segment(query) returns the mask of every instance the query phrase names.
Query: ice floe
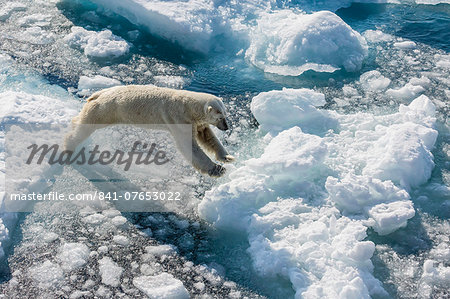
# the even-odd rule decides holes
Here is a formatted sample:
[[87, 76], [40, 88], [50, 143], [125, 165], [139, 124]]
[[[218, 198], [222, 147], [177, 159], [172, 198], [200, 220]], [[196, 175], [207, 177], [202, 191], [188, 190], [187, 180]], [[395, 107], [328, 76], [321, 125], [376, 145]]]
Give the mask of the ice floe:
[[72, 32], [63, 39], [73, 47], [81, 49], [88, 58], [96, 58], [113, 59], [124, 55], [128, 53], [130, 46], [124, 39], [115, 35], [109, 30], [104, 30], [100, 32], [90, 31], [78, 26], [73, 26], [71, 29]]
[[[434, 128], [435, 107], [426, 96], [417, 97], [409, 106], [401, 105], [397, 114], [375, 115], [369, 113], [343, 114], [318, 109], [314, 106], [324, 100], [315, 92], [302, 90], [293, 91], [287, 89], [260, 94], [254, 98], [251, 106], [263, 132], [267, 132], [267, 128], [276, 128], [281, 133], [265, 136], [269, 141], [260, 157], [249, 159], [229, 175], [229, 180], [207, 192], [199, 207], [199, 214], [219, 228], [246, 231], [250, 245], [249, 252], [256, 270], [263, 276], [281, 275], [289, 279], [297, 295], [307, 298], [317, 296], [335, 297], [352, 295], [360, 298], [385, 294], [380, 282], [372, 276], [373, 266], [370, 259], [374, 251], [374, 243], [364, 240], [367, 227], [371, 227], [382, 236], [405, 226], [415, 213], [408, 191], [427, 181], [434, 166], [431, 152], [437, 137], [437, 132]], [[318, 115], [332, 125], [327, 132], [318, 133], [308, 120], [309, 115]], [[290, 113], [298, 115], [298, 121], [287, 128], [283, 125]], [[310, 110], [305, 117], [302, 112]]]
[[265, 14], [259, 19], [257, 28], [252, 32], [250, 46], [246, 52], [246, 57], [255, 65], [267, 72], [283, 75], [297, 76], [308, 70], [313, 70], [321, 72], [332, 72], [338, 69], [342, 68], [350, 72], [359, 70], [367, 53], [367, 45], [365, 39], [357, 32], [351, 29], [345, 22], [332, 12], [324, 11], [311, 14], [301, 14], [288, 10], [283, 10]]

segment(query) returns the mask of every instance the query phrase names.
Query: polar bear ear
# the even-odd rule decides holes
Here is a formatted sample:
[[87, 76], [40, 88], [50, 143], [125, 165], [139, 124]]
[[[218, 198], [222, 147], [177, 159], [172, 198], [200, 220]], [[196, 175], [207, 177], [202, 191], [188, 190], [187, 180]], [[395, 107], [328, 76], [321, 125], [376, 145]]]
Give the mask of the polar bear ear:
[[209, 104], [211, 103], [206, 103], [204, 107], [204, 112], [205, 114], [209, 114], [213, 109], [213, 107]]

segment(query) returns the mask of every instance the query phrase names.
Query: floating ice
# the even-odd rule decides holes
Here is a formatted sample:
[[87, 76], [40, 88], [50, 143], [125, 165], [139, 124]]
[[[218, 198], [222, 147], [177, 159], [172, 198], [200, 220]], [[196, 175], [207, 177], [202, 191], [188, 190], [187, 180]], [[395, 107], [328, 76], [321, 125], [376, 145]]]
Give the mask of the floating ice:
[[450, 286], [450, 267], [446, 266], [442, 263], [435, 267], [435, 261], [431, 260], [426, 260], [423, 265], [423, 272], [422, 276], [420, 280], [420, 294], [424, 297], [430, 297], [435, 286], [439, 286], [443, 288], [448, 290]]
[[93, 90], [98, 90], [115, 86], [122, 85], [122, 83], [118, 80], [106, 77], [99, 75], [97, 75], [93, 77], [81, 76], [79, 80], [78, 85], [79, 94], [82, 95], [86, 95], [84, 96], [91, 94]]
[[119, 245], [124, 246], [128, 246], [130, 243], [129, 239], [127, 237], [119, 235], [113, 237], [113, 242]]
[[290, 10], [283, 10], [265, 14], [258, 20], [258, 26], [251, 35], [251, 43], [249, 48], [246, 52], [246, 57], [256, 66], [268, 72], [284, 75], [299, 75], [308, 70], [313, 70], [321, 72], [332, 72], [343, 67], [348, 72], [358, 71], [361, 67], [363, 61], [367, 54], [367, 44], [363, 37], [333, 13], [328, 11], [322, 11], [308, 15], [296, 13]]
[[123, 270], [123, 268], [119, 266], [109, 257], [103, 257], [102, 259], [98, 261], [100, 274], [102, 278], [102, 283], [103, 283], [110, 286], [116, 287], [120, 284], [120, 280]]
[[392, 35], [388, 34], [385, 33], [379, 30], [366, 30], [363, 34], [366, 40], [372, 43], [387, 42], [391, 41], [395, 38]]
[[65, 123], [74, 115], [78, 112], [75, 103], [55, 99], [45, 96], [39, 95], [35, 95], [23, 92], [6, 91], [0, 94], [2, 100], [2, 104], [0, 107], [0, 123], [4, 124], [14, 120], [15, 122], [30, 123], [34, 122], [39, 123]]
[[[264, 92], [254, 97], [251, 103], [251, 109], [255, 117], [261, 125], [260, 128], [265, 132], [278, 132], [296, 126], [304, 127], [315, 132], [323, 132], [336, 125], [335, 120], [329, 116], [327, 112], [314, 108], [325, 105], [325, 98], [323, 94], [307, 89], [284, 89], [281, 91], [276, 91]], [[281, 116], [284, 121], [279, 121]]]
[[13, 12], [26, 10], [26, 5], [21, 3], [14, 3], [8, 2], [6, 5], [1, 8], [0, 9], [0, 21], [5, 21], [11, 16]]
[[43, 263], [39, 265], [33, 266], [27, 271], [31, 279], [32, 279], [37, 283], [40, 288], [46, 289], [59, 286], [59, 285], [63, 284], [64, 280], [64, 274], [62, 268], [48, 260]]
[[450, 4], [450, 0], [416, 0], [414, 1], [418, 4], [438, 5], [436, 4]]
[[401, 41], [403, 42], [398, 42], [394, 43], [394, 47], [396, 47], [404, 50], [408, 50], [415, 49], [417, 46], [415, 42], [411, 41]]
[[[253, 99], [251, 108], [262, 128], [276, 128], [280, 133], [274, 137], [269, 135], [269, 142], [261, 156], [244, 161], [242, 166], [229, 174], [229, 180], [207, 192], [199, 207], [199, 214], [219, 228], [246, 231], [250, 245], [249, 252], [256, 270], [262, 275], [269, 276], [282, 275], [291, 282], [297, 296], [308, 297], [348, 297], [363, 298], [386, 294], [381, 284], [372, 274], [373, 266], [370, 260], [374, 250], [374, 244], [364, 240], [367, 227], [371, 227], [382, 236], [407, 225], [407, 220], [413, 217], [415, 213], [408, 191], [428, 180], [434, 165], [431, 151], [437, 138], [437, 131], [433, 128], [435, 121], [435, 107], [426, 96], [419, 97], [407, 106], [401, 105], [397, 113], [382, 115], [363, 113], [344, 115], [331, 111], [321, 111], [314, 106], [324, 100], [312, 91], [286, 89], [261, 94]], [[291, 112], [298, 108], [309, 109], [307, 115], [319, 115], [320, 111], [336, 124], [333, 131], [314, 133], [314, 122], [303, 121], [304, 115], [300, 113], [298, 122], [292, 121], [290, 129], [285, 123], [295, 119]]]
[[87, 263], [87, 259], [89, 258], [90, 251], [86, 245], [82, 243], [66, 243], [60, 247], [59, 253], [57, 257], [58, 260], [61, 264], [62, 269], [66, 271], [71, 271], [83, 266]]
[[376, 70], [372, 70], [362, 74], [360, 77], [360, 83], [364, 89], [364, 90], [369, 91], [384, 91], [389, 85], [391, 81], [391, 80], [383, 76], [382, 76], [380, 72]]
[[208, 53], [213, 33], [213, 28], [216, 22], [220, 23], [220, 20], [216, 20], [217, 14], [214, 10], [214, 4], [212, 1], [198, 0], [176, 1], [124, 0], [115, 1], [104, 0], [91, 0], [101, 5], [128, 19], [132, 23], [146, 28], [150, 33], [176, 43], [188, 49], [205, 53]]
[[407, 83], [406, 85], [398, 89], [388, 89], [386, 92], [387, 95], [393, 98], [398, 99], [404, 101], [409, 101], [413, 99], [425, 91], [425, 90], [422, 86], [418, 85], [414, 85], [411, 83]]
[[125, 40], [115, 35], [109, 30], [104, 30], [100, 32], [90, 31], [78, 26], [73, 26], [71, 30], [72, 32], [63, 39], [73, 47], [83, 49], [85, 55], [90, 58], [106, 58], [108, 59], [120, 57], [128, 53], [130, 45]]
[[143, 276], [137, 277], [133, 279], [133, 284], [150, 298], [159, 299], [186, 299], [190, 297], [188, 292], [181, 281], [175, 278], [171, 274], [167, 273], [163, 273], [153, 276]]

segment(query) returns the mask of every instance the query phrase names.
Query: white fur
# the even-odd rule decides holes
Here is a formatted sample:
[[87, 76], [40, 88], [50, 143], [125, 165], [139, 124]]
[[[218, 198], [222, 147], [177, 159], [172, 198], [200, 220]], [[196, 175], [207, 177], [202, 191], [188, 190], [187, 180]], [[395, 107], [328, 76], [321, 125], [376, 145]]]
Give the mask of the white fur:
[[158, 87], [150, 85], [131, 85], [127, 86], [119, 86], [105, 89], [95, 93], [89, 98], [79, 114], [72, 121], [74, 130], [66, 136], [65, 149], [73, 150], [99, 126], [90, 126], [88, 130], [85, 126], [76, 126], [80, 124], [100, 124], [106, 126], [114, 124], [192, 124], [192, 148], [188, 149], [181, 147], [182, 132], [176, 130], [175, 126], [168, 126], [182, 154], [188, 156], [187, 150], [192, 150], [192, 165], [202, 173], [207, 173], [212, 176], [222, 176], [226, 169], [213, 162], [204, 152], [201, 147], [214, 153], [217, 160], [223, 162], [230, 162], [234, 159], [226, 150], [214, 134], [208, 125], [213, 124], [223, 130], [227, 128], [225, 108], [220, 98], [206, 93], [202, 93]]

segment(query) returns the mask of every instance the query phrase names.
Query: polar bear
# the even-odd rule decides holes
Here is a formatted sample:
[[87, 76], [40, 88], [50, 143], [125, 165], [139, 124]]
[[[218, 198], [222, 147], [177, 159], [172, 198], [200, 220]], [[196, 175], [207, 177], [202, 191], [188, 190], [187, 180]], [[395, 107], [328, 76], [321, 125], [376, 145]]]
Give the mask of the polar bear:
[[187, 124], [192, 125], [192, 148], [184, 148], [179, 140], [183, 139], [182, 132], [177, 130], [175, 126], [167, 126], [174, 138], [178, 148], [185, 157], [192, 155], [192, 165], [198, 170], [213, 177], [221, 177], [225, 172], [225, 168], [211, 160], [201, 148], [214, 153], [217, 160], [226, 163], [234, 161], [234, 157], [230, 155], [212, 131], [209, 125], [213, 125], [222, 130], [228, 130], [228, 125], [226, 119], [226, 111], [221, 99], [211, 94], [157, 87], [152, 85], [130, 85], [108, 88], [94, 93], [87, 101], [78, 116], [74, 117], [72, 121], [72, 131], [65, 137], [65, 150], [74, 150], [81, 142], [92, 134], [100, 126], [77, 126], [87, 124], [94, 124], [104, 126], [115, 124]]

